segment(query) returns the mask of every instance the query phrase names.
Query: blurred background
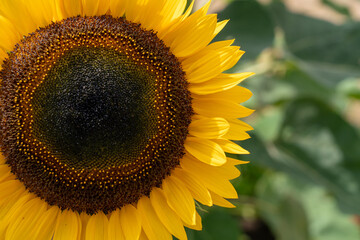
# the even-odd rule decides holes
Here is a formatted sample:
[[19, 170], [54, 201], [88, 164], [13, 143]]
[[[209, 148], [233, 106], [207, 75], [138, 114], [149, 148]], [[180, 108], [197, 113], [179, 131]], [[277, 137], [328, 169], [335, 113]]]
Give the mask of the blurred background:
[[[253, 126], [255, 130], [251, 132], [252, 138], [238, 143], [252, 153], [247, 156], [231, 156], [243, 160], [249, 160], [250, 164], [239, 166], [242, 176], [233, 182], [239, 194], [239, 199], [231, 202], [238, 207], [234, 209], [210, 208], [200, 206], [204, 229], [202, 232], [188, 231], [189, 238], [195, 240], [353, 240], [360, 239], [360, 0], [213, 0], [210, 11], [218, 13], [219, 20], [231, 20], [216, 40], [237, 38], [235, 44], [247, 51], [238, 64], [230, 72], [254, 71], [256, 75], [242, 84], [253, 92], [254, 96], [245, 105], [256, 110], [255, 114], [244, 120]], [[206, 1], [196, 0], [196, 7], [202, 7]]]

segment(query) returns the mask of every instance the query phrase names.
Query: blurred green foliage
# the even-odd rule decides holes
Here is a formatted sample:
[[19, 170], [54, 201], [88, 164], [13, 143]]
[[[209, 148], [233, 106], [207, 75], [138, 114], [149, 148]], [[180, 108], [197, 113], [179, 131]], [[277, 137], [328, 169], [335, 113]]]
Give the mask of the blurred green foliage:
[[245, 120], [256, 128], [251, 134], [252, 138], [238, 143], [251, 152], [249, 156], [231, 156], [244, 160], [249, 160], [251, 164], [239, 166], [243, 175], [233, 183], [239, 194], [239, 199], [232, 202], [238, 207], [234, 209], [204, 208], [201, 213], [205, 230], [201, 232], [188, 230], [189, 239], [232, 240], [266, 239], [287, 240], [353, 240], [360, 239], [360, 225], [358, 220], [360, 213], [360, 119], [360, 109], [353, 107], [360, 101], [360, 23], [352, 19], [349, 9], [332, 0], [322, 0], [323, 5], [347, 17], [345, 23], [337, 24], [291, 12], [280, 0], [274, 0], [267, 4], [262, 4], [254, 0], [234, 0], [228, 2], [227, 7], [217, 14], [220, 20], [231, 19], [226, 28], [217, 36], [216, 40], [236, 39], [235, 43], [247, 52], [239, 63], [231, 72], [252, 71], [257, 75], [244, 83], [255, 95], [246, 105], [257, 111], [249, 118]]

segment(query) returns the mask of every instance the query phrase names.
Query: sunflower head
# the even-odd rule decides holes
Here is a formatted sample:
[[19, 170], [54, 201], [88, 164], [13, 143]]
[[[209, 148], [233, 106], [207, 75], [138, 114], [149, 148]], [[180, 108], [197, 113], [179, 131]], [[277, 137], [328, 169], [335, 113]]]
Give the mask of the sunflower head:
[[173, 235], [181, 240], [186, 238], [183, 226], [201, 230], [201, 222], [195, 208], [195, 201], [208, 205], [233, 206], [223, 198], [236, 198], [237, 194], [229, 181], [239, 175], [236, 165], [244, 162], [225, 157], [225, 152], [239, 154], [248, 152], [229, 140], [242, 140], [248, 138], [246, 131], [252, 128], [237, 118], [249, 115], [252, 111], [238, 104], [251, 97], [251, 92], [236, 85], [252, 73], [225, 74], [239, 59], [243, 52], [230, 41], [210, 42], [228, 21], [217, 23], [216, 15], [206, 15], [209, 3], [191, 15], [192, 5], [185, 10], [186, 1], [124, 0], [99, 1], [77, 0], [53, 0], [25, 2], [0, 1], [0, 27], [4, 33], [0, 37], [1, 84], [0, 89], [0, 145], [2, 152], [0, 160], [0, 192], [5, 192], [0, 200], [0, 214], [3, 218], [0, 234], [8, 239], [18, 239], [22, 236], [28, 236], [32, 239], [91, 239], [94, 235], [104, 239], [168, 239]]

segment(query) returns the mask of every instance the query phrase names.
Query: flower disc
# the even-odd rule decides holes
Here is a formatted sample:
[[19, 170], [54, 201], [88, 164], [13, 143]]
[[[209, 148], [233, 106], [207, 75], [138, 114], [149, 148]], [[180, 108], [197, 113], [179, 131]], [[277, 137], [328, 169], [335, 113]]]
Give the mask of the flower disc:
[[163, 179], [177, 166], [184, 153], [184, 144], [193, 111], [191, 105], [191, 99], [184, 73], [178, 60], [154, 33], [124, 19], [104, 15], [96, 17], [73, 17], [48, 25], [27, 36], [18, 44], [5, 61], [1, 73], [2, 82], [0, 95], [1, 107], [1, 147], [13, 173], [22, 181], [28, 190], [34, 193], [51, 205], [80, 212], [94, 213], [99, 211], [110, 212], [127, 204], [136, 203], [141, 196], [150, 194], [152, 188], [161, 185]]

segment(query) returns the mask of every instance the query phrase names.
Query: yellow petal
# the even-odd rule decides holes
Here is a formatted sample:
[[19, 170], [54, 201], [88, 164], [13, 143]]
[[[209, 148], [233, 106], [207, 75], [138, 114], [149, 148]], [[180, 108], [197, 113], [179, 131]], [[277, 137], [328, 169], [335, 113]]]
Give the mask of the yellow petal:
[[66, 18], [76, 16], [82, 14], [82, 0], [56, 0], [58, 1], [58, 5], [64, 18]]
[[184, 224], [186, 227], [194, 230], [201, 231], [202, 229], [202, 224], [200, 215], [196, 212], [196, 223], [193, 225], [189, 225], [185, 223]]
[[243, 87], [239, 86], [236, 86], [232, 88], [221, 92], [204, 95], [199, 95], [193, 94], [191, 95], [195, 98], [217, 98], [234, 101], [234, 102], [239, 103], [245, 102], [246, 101], [251, 98], [252, 94], [253, 93], [249, 90]]
[[82, 15], [85, 16], [93, 16], [97, 15], [97, 13], [99, 9], [100, 0], [82, 0]]
[[207, 188], [205, 187], [201, 181], [189, 174], [181, 168], [177, 168], [171, 173], [183, 182], [196, 200], [203, 204], [208, 206], [212, 206], [212, 202], [210, 194]]
[[8, 181], [7, 181], [0, 183], [0, 205], [5, 199], [6, 201], [7, 196], [9, 196], [14, 193], [20, 190], [25, 192], [25, 188], [23, 184], [18, 180], [10, 180]]
[[153, 188], [150, 195], [150, 200], [153, 207], [156, 213], [161, 221], [170, 233], [172, 234], [180, 240], [187, 239], [186, 233], [183, 227], [182, 221], [181, 221], [179, 217], [168, 205], [165, 197], [163, 194], [162, 190], [158, 188]]
[[58, 216], [60, 213], [60, 209], [56, 206], [54, 206], [47, 210], [43, 215], [38, 222], [36, 227], [36, 231], [33, 239], [40, 240], [47, 240], [51, 239], [54, 233], [57, 220]]
[[43, 27], [50, 24], [53, 20], [54, 21], [60, 20], [57, 9], [56, 8], [56, 4], [55, 0], [49, 0], [45, 1], [41, 0], [32, 0], [30, 1], [24, 1], [24, 4], [32, 18], [37, 27]]
[[24, 205], [20, 214], [17, 219], [14, 219], [9, 225], [7, 229], [5, 239], [10, 239], [8, 240], [15, 239], [13, 240], [22, 239], [35, 239], [34, 236], [38, 227], [39, 219], [43, 217], [44, 213], [46, 212], [47, 204], [42, 200], [38, 198], [34, 198], [28, 202]]
[[0, 47], [3, 51], [7, 52], [13, 50], [13, 49], [15, 45], [21, 38], [20, 34], [17, 31], [14, 26], [8, 19], [3, 16], [0, 15]]
[[[202, 54], [202, 57], [190, 57], [183, 62], [183, 68], [187, 75], [186, 76], [189, 83], [200, 83], [205, 82], [220, 74], [224, 71], [229, 69], [235, 65], [243, 54], [244, 52], [239, 50], [239, 47], [232, 46], [228, 46], [220, 49], [214, 50], [209, 50], [205, 49], [197, 55]], [[192, 60], [196, 58], [196, 61]]]
[[183, 15], [182, 15], [177, 19], [172, 22], [173, 23], [164, 28], [160, 29], [159, 30], [157, 34], [160, 39], [163, 39], [166, 34], [173, 31], [175, 29], [190, 15], [194, 6], [194, 0], [193, 0], [188, 7]]
[[87, 239], [86, 238], [86, 227], [88, 223], [91, 216], [92, 215], [89, 215], [84, 212], [83, 211], [80, 215], [81, 225], [81, 235], [80, 239], [83, 240]]
[[222, 197], [217, 194], [214, 193], [210, 191], [211, 196], [214, 204], [218, 206], [229, 208], [234, 208], [237, 206], [235, 206], [231, 203]]
[[213, 139], [213, 141], [220, 145], [223, 149], [226, 152], [236, 154], [249, 154], [249, 152], [235, 143], [226, 139]]
[[203, 15], [203, 12], [206, 7], [204, 7], [183, 21], [173, 29], [166, 34], [162, 39], [171, 50], [174, 55], [178, 57], [185, 57], [195, 53], [203, 48], [209, 44], [213, 37], [217, 22], [216, 15]]
[[232, 184], [228, 181], [229, 175], [233, 176], [233, 173], [227, 173], [226, 168], [207, 165], [188, 155], [185, 155], [181, 160], [180, 164], [183, 169], [187, 172], [192, 175], [192, 177], [197, 179], [201, 182], [210, 190], [218, 194], [227, 198], [237, 198], [237, 193]]
[[142, 230], [140, 235], [139, 240], [149, 240], [149, 239], [143, 230]]
[[227, 119], [230, 125], [230, 128], [234, 129], [238, 129], [241, 130], [239, 129], [246, 131], [250, 131], [254, 129], [248, 124], [240, 120], [236, 119]]
[[19, 218], [23, 210], [24, 205], [32, 199], [36, 197], [32, 194], [28, 193], [22, 196], [18, 199], [16, 201], [6, 213], [5, 216], [0, 219], [0, 225], [7, 224], [12, 222]]
[[123, 207], [122, 208], [120, 212], [120, 224], [126, 240], [138, 240], [141, 230], [141, 219], [138, 215], [137, 209], [132, 205], [128, 204]]
[[195, 112], [195, 113], [209, 117], [214, 117], [235, 118], [239, 118], [246, 117], [253, 113], [255, 111], [240, 105], [237, 103], [232, 101], [214, 98], [203, 98], [201, 99], [193, 99], [193, 108]]
[[247, 72], [243, 72], [245, 73], [227, 74], [221, 74], [214, 78], [210, 80], [203, 83], [191, 84], [189, 86], [189, 90], [193, 93], [195, 93], [201, 95], [209, 94], [218, 92], [226, 90], [231, 88], [237, 85], [244, 80], [249, 77], [253, 75], [255, 73]]
[[214, 32], [214, 37], [220, 32], [222, 31], [225, 26], [226, 26], [229, 21], [230, 20], [224, 20], [222, 21], [217, 23], [216, 28]]
[[183, 0], [164, 0], [164, 2], [158, 1], [152, 1], [155, 2], [159, 2], [157, 7], [158, 11], [151, 11], [149, 15], [150, 19], [147, 20], [148, 27], [153, 29], [156, 31], [161, 31], [166, 28], [170, 25], [177, 19], [179, 19], [181, 15], [184, 11], [187, 3], [187, 1]]
[[[21, 35], [26, 35], [36, 30], [37, 26], [33, 20], [29, 12], [23, 2], [25, 1], [21, 0], [1, 0], [0, 3], [0, 14], [10, 20], [10, 21]], [[2, 25], [1, 28], [3, 27]]]
[[109, 240], [125, 240], [125, 237], [123, 232], [122, 229], [120, 221], [120, 211], [118, 208], [116, 211], [112, 212], [109, 220], [108, 229], [108, 236]]
[[143, 229], [147, 236], [149, 240], [172, 240], [172, 236], [169, 232], [161, 222], [155, 212], [152, 206], [148, 197], [142, 197], [138, 202], [137, 207], [141, 216]]
[[64, 211], [60, 213], [57, 219], [54, 236], [53, 235], [53, 240], [62, 240], [75, 239], [73, 240], [79, 239], [80, 235], [81, 227], [81, 221], [78, 213], [70, 210], [64, 210]]
[[216, 138], [220, 137], [226, 134], [229, 129], [229, 125], [227, 121], [223, 118], [203, 118], [201, 119], [192, 121], [188, 129], [190, 134], [197, 137], [205, 138], [209, 139]]
[[[225, 40], [214, 42], [205, 47], [205, 53], [206, 51], [207, 50], [216, 50], [216, 51], [220, 50], [225, 47], [228, 47], [234, 43], [235, 39], [228, 39], [230, 40]], [[203, 50], [198, 53], [199, 54], [195, 54], [191, 56], [189, 57], [193, 59], [195, 58], [200, 57], [201, 57], [204, 50]]]
[[126, 8], [128, 0], [121, 0], [123, 1], [115, 0], [110, 0], [110, 7], [111, 15], [114, 17], [122, 17], [124, 15]]
[[16, 205], [14, 209], [14, 205], [19, 202], [17, 201], [22, 198], [25, 195], [29, 195], [19, 191], [6, 198], [7, 200], [3, 202], [4, 203], [0, 205], [0, 240], [2, 236], [2, 239], [6, 238], [5, 237], [6, 230], [8, 226], [8, 225], [11, 221], [11, 219], [5, 217], [10, 214], [8, 213], [17, 209], [16, 207], [18, 207]]
[[230, 126], [230, 128], [229, 130], [223, 137], [227, 139], [236, 140], [244, 140], [250, 138], [249, 134], [245, 132], [253, 129], [252, 128], [252, 127], [242, 121], [234, 119], [227, 119]]
[[226, 161], [226, 157], [224, 152], [222, 148], [216, 143], [210, 140], [193, 137], [187, 137], [187, 138], [184, 145], [186, 150], [192, 155], [201, 161], [210, 165], [217, 166], [223, 165]]
[[108, 219], [106, 215], [102, 212], [101, 211], [96, 214], [91, 216], [86, 227], [86, 235], [85, 239], [88, 240], [107, 240], [108, 238]]
[[250, 162], [248, 161], [244, 161], [236, 159], [230, 158], [228, 156], [227, 161], [228, 163], [235, 166], [235, 165], [246, 164]]
[[185, 156], [181, 161], [181, 166], [185, 169], [191, 172], [196, 175], [196, 172], [201, 170], [201, 169], [209, 175], [217, 176], [215, 177], [220, 179], [218, 180], [222, 182], [222, 179], [233, 179], [239, 176], [240, 175], [240, 171], [234, 166], [232, 159], [229, 163], [228, 160], [224, 165], [220, 166], [211, 166], [202, 162], [201, 162], [194, 158], [189, 155], [185, 155]]
[[128, 2], [126, 9], [126, 18], [131, 21], [141, 23], [143, 27], [149, 30], [154, 30], [155, 32], [162, 31], [170, 25], [177, 19], [179, 19], [184, 10], [186, 6], [187, 1], [183, 0], [178, 1], [174, 0], [159, 0], [155, 1], [143, 0], [133, 0]]
[[103, 15], [107, 13], [110, 9], [110, 0], [101, 0], [98, 7], [98, 12], [97, 10], [96, 15]]
[[196, 213], [194, 200], [191, 194], [184, 184], [177, 178], [173, 176], [170, 176], [163, 180], [163, 188], [167, 201], [169, 205], [178, 215], [182, 220], [190, 225], [195, 225], [195, 220]]

